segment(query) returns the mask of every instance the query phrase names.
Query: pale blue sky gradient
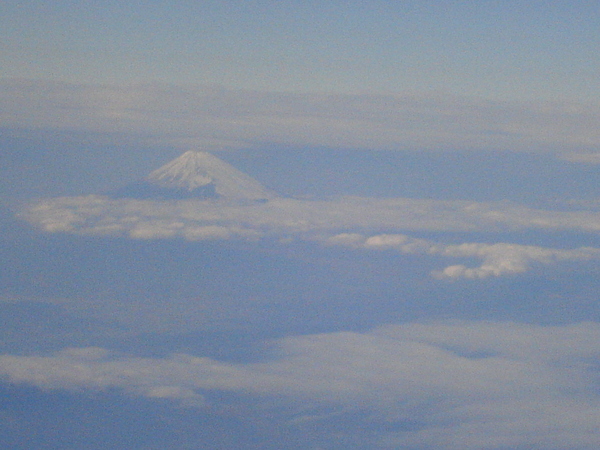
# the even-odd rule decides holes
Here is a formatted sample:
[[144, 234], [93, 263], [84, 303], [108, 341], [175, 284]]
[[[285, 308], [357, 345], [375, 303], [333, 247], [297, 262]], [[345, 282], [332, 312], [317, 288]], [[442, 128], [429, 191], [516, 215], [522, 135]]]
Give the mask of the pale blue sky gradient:
[[597, 50], [600, 46], [600, 5], [596, 2], [463, 1], [415, 2], [309, 2], [223, 1], [139, 2], [28, 1], [24, 2], [4, 2], [0, 26], [4, 47], [0, 59], [0, 77], [52, 79], [58, 81], [119, 84], [156, 81], [177, 84], [220, 84], [228, 87], [292, 92], [383, 93], [408, 92], [437, 92], [497, 99], [595, 100], [600, 96], [600, 60]]

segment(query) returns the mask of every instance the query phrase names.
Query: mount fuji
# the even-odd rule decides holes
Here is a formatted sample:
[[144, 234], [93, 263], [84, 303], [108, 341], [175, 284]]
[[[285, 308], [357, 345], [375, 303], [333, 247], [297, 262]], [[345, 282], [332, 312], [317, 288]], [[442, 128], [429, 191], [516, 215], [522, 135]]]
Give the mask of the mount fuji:
[[112, 193], [111, 197], [124, 198], [172, 200], [198, 198], [196, 199], [228, 199], [265, 202], [277, 195], [262, 186], [259, 182], [220, 159], [209, 153], [201, 151], [188, 151], [175, 159], [149, 174], [145, 179], [127, 186]]

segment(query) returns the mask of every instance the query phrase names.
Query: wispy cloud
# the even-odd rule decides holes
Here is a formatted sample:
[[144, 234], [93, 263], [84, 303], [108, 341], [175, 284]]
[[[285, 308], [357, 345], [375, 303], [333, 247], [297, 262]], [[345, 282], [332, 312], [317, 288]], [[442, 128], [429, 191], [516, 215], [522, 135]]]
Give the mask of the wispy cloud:
[[199, 226], [211, 226], [236, 227], [262, 233], [308, 233], [370, 229], [445, 231], [511, 231], [528, 229], [582, 231], [596, 233], [600, 231], [600, 212], [587, 210], [565, 211], [552, 211], [535, 209], [508, 202], [437, 201], [404, 198], [380, 199], [353, 197], [343, 197], [336, 200], [303, 200], [277, 198], [265, 203], [240, 204], [235, 202], [194, 200], [164, 201], [117, 199], [92, 195], [81, 197], [62, 197], [34, 202], [22, 210], [22, 217], [49, 232], [63, 231], [84, 234], [132, 235], [139, 227], [159, 230], [156, 235], [144, 234], [147, 238], [169, 236], [185, 236], [186, 232]]
[[327, 243], [367, 249], [393, 249], [406, 254], [420, 254], [439, 255], [452, 258], [473, 258], [483, 260], [479, 267], [469, 268], [462, 264], [449, 266], [442, 270], [431, 272], [437, 278], [458, 278], [479, 279], [526, 272], [534, 265], [549, 265], [564, 261], [580, 261], [600, 258], [600, 249], [585, 247], [567, 250], [554, 249], [535, 246], [506, 243], [487, 244], [483, 243], [466, 243], [455, 245], [438, 243], [423, 239], [417, 239], [401, 234], [392, 234], [376, 235], [368, 237], [353, 233], [345, 233], [326, 239]]
[[597, 124], [600, 119], [600, 105], [559, 102], [500, 102], [440, 95], [420, 96], [401, 94], [379, 95], [367, 94], [355, 95], [294, 94], [223, 89], [215, 86], [184, 87], [154, 84], [121, 86], [77, 85], [44, 81], [4, 80], [0, 86], [0, 126], [9, 127], [112, 133], [133, 133], [147, 143], [164, 143], [185, 148], [249, 147], [265, 143], [353, 148], [374, 148], [430, 150], [474, 149], [520, 151], [547, 151], [570, 154], [567, 159], [584, 162], [595, 161], [600, 138]]
[[291, 408], [290, 424], [305, 420], [327, 421], [329, 417], [310, 414], [327, 404], [343, 411], [367, 411], [369, 420], [387, 424], [418, 423], [417, 430], [385, 434], [377, 444], [392, 446], [399, 444], [450, 449], [506, 448], [529, 448], [534, 445], [549, 449], [594, 448], [600, 444], [596, 426], [600, 417], [600, 397], [598, 393], [597, 362], [600, 355], [600, 327], [594, 323], [559, 326], [540, 326], [510, 323], [458, 322], [444, 323], [390, 325], [364, 333], [347, 332], [291, 337], [278, 340], [278, 359], [259, 363], [227, 363], [208, 358], [182, 354], [164, 358], [143, 358], [113, 353], [99, 348], [67, 349], [52, 356], [0, 356], [0, 372], [13, 383], [26, 383], [48, 389], [100, 389], [119, 388], [136, 395], [167, 398], [202, 406], [204, 393], [213, 390], [229, 391], [294, 403], [301, 400], [302, 410]]
[[47, 232], [61, 232], [88, 235], [118, 236], [139, 239], [181, 238], [192, 241], [211, 239], [300, 239], [364, 249], [392, 249], [407, 254], [437, 255], [450, 258], [483, 260], [481, 266], [470, 268], [461, 263], [431, 272], [436, 278], [461, 278], [476, 279], [522, 273], [537, 265], [549, 265], [564, 261], [582, 261], [600, 258], [600, 249], [586, 247], [564, 250], [508, 243], [477, 243], [447, 244], [409, 237], [403, 234], [365, 234], [363, 230], [432, 231], [509, 231], [529, 229], [600, 232], [600, 214], [592, 211], [575, 211], [565, 212], [537, 210], [507, 203], [485, 203], [404, 199], [373, 199], [352, 197], [325, 201], [311, 201], [277, 198], [265, 203], [239, 204], [231, 201], [189, 200], [183, 201], [117, 200], [101, 196], [51, 198], [32, 204], [22, 212], [22, 216]]

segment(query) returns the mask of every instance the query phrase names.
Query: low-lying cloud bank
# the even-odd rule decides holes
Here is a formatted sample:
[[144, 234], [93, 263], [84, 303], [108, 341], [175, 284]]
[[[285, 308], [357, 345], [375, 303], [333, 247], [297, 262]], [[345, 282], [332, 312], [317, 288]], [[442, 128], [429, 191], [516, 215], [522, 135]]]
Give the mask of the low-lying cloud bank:
[[432, 273], [436, 278], [464, 278], [475, 279], [521, 273], [536, 265], [549, 265], [564, 261], [584, 261], [600, 258], [600, 249], [586, 247], [564, 250], [507, 243], [484, 244], [480, 243], [447, 244], [412, 238], [398, 233], [373, 234], [373, 230], [460, 232], [495, 232], [535, 229], [550, 231], [581, 231], [597, 233], [600, 229], [600, 213], [593, 211], [542, 211], [505, 202], [486, 203], [405, 199], [375, 199], [352, 197], [326, 201], [313, 201], [277, 198], [265, 203], [239, 203], [232, 201], [187, 200], [183, 201], [117, 200], [101, 196], [51, 198], [32, 204], [22, 212], [22, 217], [45, 231], [102, 236], [117, 236], [138, 239], [157, 239], [180, 238], [192, 241], [211, 239], [234, 239], [255, 240], [269, 238], [277, 240], [300, 239], [360, 249], [391, 249], [407, 254], [439, 255], [444, 257], [482, 260], [482, 266], [471, 268], [458, 263]]
[[[413, 424], [404, 431], [382, 433], [373, 445], [392, 448], [489, 449], [511, 448], [580, 449], [598, 448], [600, 441], [597, 425], [600, 421], [600, 325], [595, 323], [555, 326], [484, 322], [439, 323], [391, 325], [363, 333], [346, 332], [290, 337], [277, 341], [279, 359], [258, 363], [225, 363], [213, 359], [184, 354], [163, 358], [145, 358], [119, 354], [100, 348], [66, 349], [52, 356], [0, 356], [0, 374], [12, 383], [24, 383], [47, 389], [91, 390], [118, 388], [135, 395], [157, 398], [169, 398], [190, 405], [203, 406], [208, 391], [229, 391], [271, 400], [273, 405], [285, 403], [290, 406], [289, 425], [309, 421], [325, 424], [338, 413], [360, 412], [371, 423], [394, 425], [402, 431], [402, 424]], [[335, 409], [330, 414], [319, 415], [323, 407]]]
[[265, 233], [304, 233], [324, 231], [362, 229], [479, 232], [502, 232], [535, 229], [550, 231], [579, 231], [600, 233], [600, 214], [597, 210], [553, 211], [534, 209], [508, 202], [487, 203], [468, 201], [447, 201], [403, 198], [385, 199], [354, 197], [343, 197], [336, 200], [300, 200], [285, 198], [276, 198], [266, 203], [238, 203], [234, 201], [207, 201], [197, 200], [163, 201], [122, 199], [117, 200], [102, 196], [92, 195], [81, 197], [62, 197], [38, 201], [29, 205], [23, 210], [22, 217], [49, 232], [69, 232], [93, 235], [109, 234], [152, 238], [181, 236], [193, 240], [193, 231], [202, 226], [229, 227]]
[[417, 239], [401, 234], [388, 234], [366, 237], [359, 234], [350, 234], [346, 233], [330, 237], [326, 242], [330, 244], [350, 246], [355, 248], [374, 249], [393, 249], [405, 254], [423, 254], [438, 255], [455, 258], [474, 258], [484, 260], [480, 267], [468, 268], [464, 265], [453, 265], [431, 274], [438, 278], [461, 278], [478, 279], [509, 274], [524, 273], [534, 265], [549, 265], [564, 261], [583, 261], [593, 259], [600, 259], [600, 249], [585, 247], [568, 250], [562, 250], [533, 246], [503, 243], [490, 244], [478, 243], [466, 243], [455, 245], [442, 244], [423, 239]]
[[212, 86], [175, 86], [156, 84], [120, 86], [72, 84], [37, 80], [2, 80], [0, 84], [0, 126], [8, 128], [79, 131], [103, 134], [124, 133], [136, 136], [148, 145], [157, 144], [188, 148], [249, 148], [267, 143], [300, 146], [319, 146], [341, 148], [375, 148], [450, 151], [454, 149], [525, 151], [546, 151], [565, 155], [565, 159], [586, 163], [598, 163], [600, 105], [562, 102], [504, 102], [442, 95], [418, 96], [403, 94], [378, 95], [374, 94], [350, 95], [298, 94], [233, 90]]

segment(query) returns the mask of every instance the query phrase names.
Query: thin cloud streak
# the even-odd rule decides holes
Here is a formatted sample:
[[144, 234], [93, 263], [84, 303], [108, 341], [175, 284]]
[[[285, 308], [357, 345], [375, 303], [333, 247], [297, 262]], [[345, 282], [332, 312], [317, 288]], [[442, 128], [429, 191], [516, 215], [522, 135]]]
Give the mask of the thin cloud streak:
[[[532, 229], [578, 231], [600, 233], [600, 212], [587, 210], [571, 211], [554, 211], [535, 209], [508, 202], [444, 201], [406, 198], [380, 199], [357, 197], [342, 197], [336, 200], [300, 200], [285, 198], [276, 198], [266, 203], [241, 204], [234, 201], [209, 201], [196, 200], [164, 201], [113, 199], [103, 196], [91, 195], [80, 197], [62, 197], [37, 201], [26, 206], [20, 214], [24, 219], [48, 232], [68, 232], [93, 235], [109, 234], [127, 236], [140, 225], [163, 230], [168, 227], [170, 236], [182, 236], [188, 230], [198, 226], [233, 226], [264, 233], [315, 233], [321, 231], [376, 229], [436, 231], [496, 232]], [[164, 232], [158, 231], [157, 235], [148, 237], [161, 237]]]
[[349, 95], [302, 94], [233, 90], [215, 86], [184, 87], [158, 84], [147, 84], [123, 86], [95, 85], [78, 85], [46, 81], [4, 80], [0, 86], [0, 126], [8, 128], [77, 131], [105, 134], [133, 134], [148, 145], [160, 144], [189, 149], [249, 148], [256, 145], [275, 144], [345, 148], [381, 148], [405, 150], [466, 150], [547, 151], [566, 155], [566, 159], [585, 163], [597, 161], [596, 152], [600, 139], [597, 124], [600, 119], [600, 105], [562, 102], [501, 102], [441, 95], [419, 96], [404, 94], [377, 95], [373, 94]]

